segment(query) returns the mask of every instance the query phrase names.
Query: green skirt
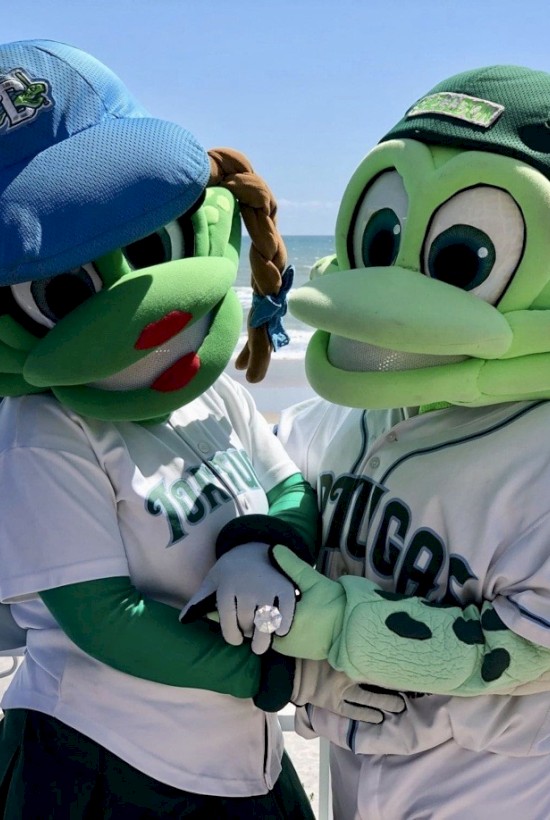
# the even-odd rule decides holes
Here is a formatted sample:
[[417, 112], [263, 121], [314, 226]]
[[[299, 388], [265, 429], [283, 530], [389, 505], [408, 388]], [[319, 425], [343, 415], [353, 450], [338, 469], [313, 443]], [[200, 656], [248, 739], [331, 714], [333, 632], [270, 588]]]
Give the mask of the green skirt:
[[9, 820], [151, 820], [155, 818], [214, 818], [218, 820], [315, 820], [311, 806], [288, 755], [284, 755], [282, 772], [272, 791], [265, 795], [242, 798], [215, 797], [184, 792], [145, 775], [90, 739], [54, 718], [32, 710], [8, 710], [0, 724], [0, 817]]

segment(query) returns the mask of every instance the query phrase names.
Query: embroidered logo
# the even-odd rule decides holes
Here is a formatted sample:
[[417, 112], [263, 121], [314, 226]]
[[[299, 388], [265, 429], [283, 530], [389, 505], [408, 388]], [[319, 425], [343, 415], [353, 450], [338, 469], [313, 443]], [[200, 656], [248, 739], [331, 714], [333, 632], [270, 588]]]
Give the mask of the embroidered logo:
[[505, 110], [502, 105], [489, 101], [459, 93], [447, 92], [439, 92], [425, 97], [415, 104], [406, 114], [407, 118], [428, 114], [436, 114], [446, 117], [460, 120], [489, 129]]
[[32, 120], [43, 110], [53, 105], [53, 100], [50, 95], [50, 87], [47, 81], [40, 79], [31, 79], [22, 68], [17, 68], [7, 74], [0, 76], [0, 135]]

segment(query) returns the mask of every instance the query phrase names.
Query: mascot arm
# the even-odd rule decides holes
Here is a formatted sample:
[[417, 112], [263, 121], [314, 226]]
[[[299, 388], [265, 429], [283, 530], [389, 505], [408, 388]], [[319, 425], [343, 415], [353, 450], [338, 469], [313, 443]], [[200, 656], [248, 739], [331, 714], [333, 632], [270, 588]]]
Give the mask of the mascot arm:
[[260, 658], [252, 654], [248, 646], [232, 647], [224, 642], [217, 624], [201, 621], [182, 626], [178, 619], [178, 609], [141, 595], [127, 577], [113, 577], [68, 585], [39, 593], [41, 598], [62, 629], [78, 647], [97, 660], [127, 674], [172, 686], [202, 688], [241, 698], [253, 697], [259, 691], [262, 673]]
[[201, 585], [180, 613], [181, 623], [191, 623], [217, 610], [222, 634], [229, 645], [241, 645], [245, 638], [252, 637], [251, 650], [256, 655], [269, 654], [273, 633], [267, 633], [255, 628], [255, 618], [258, 609], [265, 605], [275, 605], [281, 616], [275, 634], [286, 634], [294, 617], [296, 598], [294, 585], [271, 564], [268, 552], [273, 545], [283, 544], [309, 563], [314, 563], [318, 534], [319, 515], [314, 491], [300, 473], [294, 473], [268, 492], [269, 514], [250, 514], [233, 519], [222, 528], [216, 540], [216, 552], [218, 560], [205, 576]]
[[307, 552], [307, 558], [303, 555], [304, 560], [309, 559], [312, 564], [317, 556], [320, 531], [320, 519], [316, 494], [314, 490], [301, 473], [297, 473], [282, 481], [267, 493], [269, 508], [269, 516], [276, 517], [292, 526], [301, 537]]
[[273, 545], [281, 542], [304, 560], [313, 563], [316, 557], [319, 540], [319, 525], [320, 519], [315, 491], [300, 473], [295, 473], [279, 483], [266, 493], [269, 506], [268, 515], [256, 514], [240, 516], [233, 519], [223, 527], [218, 536], [216, 544], [216, 554], [218, 559], [235, 547], [251, 542], [267, 543]]
[[273, 648], [284, 655], [314, 659], [327, 658], [334, 668], [344, 672], [352, 679], [394, 689], [463, 696], [517, 693], [522, 685], [545, 676], [550, 669], [550, 650], [530, 642], [508, 629], [501, 620], [490, 602], [485, 602], [481, 608], [471, 605], [465, 607], [438, 605], [420, 598], [382, 591], [366, 578], [345, 575], [336, 582], [324, 577], [280, 545], [273, 549], [273, 560], [302, 593], [291, 629], [287, 637], [274, 637]]

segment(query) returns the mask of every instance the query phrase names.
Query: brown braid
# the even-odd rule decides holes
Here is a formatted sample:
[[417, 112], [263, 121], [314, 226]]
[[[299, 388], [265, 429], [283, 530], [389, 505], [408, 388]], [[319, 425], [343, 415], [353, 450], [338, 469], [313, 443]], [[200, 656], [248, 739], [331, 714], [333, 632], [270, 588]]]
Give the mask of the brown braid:
[[[250, 257], [251, 273], [251, 284], [254, 292], [262, 296], [278, 294], [281, 286], [282, 273], [286, 265], [286, 248], [276, 225], [277, 205], [272, 193], [264, 180], [254, 172], [249, 161], [242, 153], [230, 148], [219, 148], [208, 151], [211, 169], [208, 186], [218, 185], [229, 189], [238, 201], [243, 221], [251, 240]], [[270, 359], [272, 348], [265, 326], [253, 328], [248, 324], [248, 341], [236, 360], [236, 368], [246, 370], [246, 379], [251, 382], [261, 381], [266, 374]]]

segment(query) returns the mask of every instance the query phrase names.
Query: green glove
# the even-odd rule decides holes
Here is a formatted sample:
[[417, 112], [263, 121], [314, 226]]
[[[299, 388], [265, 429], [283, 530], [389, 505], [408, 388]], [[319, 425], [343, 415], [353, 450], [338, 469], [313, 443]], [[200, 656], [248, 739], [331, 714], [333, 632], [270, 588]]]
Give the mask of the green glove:
[[550, 667], [550, 650], [529, 641], [507, 628], [490, 601], [482, 601], [479, 605], [451, 606], [379, 589], [373, 582], [363, 577], [344, 575], [337, 582], [326, 579], [283, 547], [277, 545], [273, 550], [273, 561], [302, 592], [288, 636], [275, 638], [272, 646], [278, 653], [317, 660], [326, 658], [334, 669], [344, 672], [351, 679], [397, 690], [456, 695], [465, 697], [483, 694], [511, 694], [530, 691], [535, 680], [537, 690], [548, 688]]
[[275, 635], [272, 646], [278, 653], [294, 657], [321, 660], [328, 658], [330, 650], [342, 629], [346, 604], [346, 593], [340, 584], [325, 577], [296, 556], [288, 549], [281, 545], [276, 545], [271, 552], [272, 561], [283, 575], [288, 577], [299, 591], [300, 599], [296, 608], [290, 633], [282, 639]]

